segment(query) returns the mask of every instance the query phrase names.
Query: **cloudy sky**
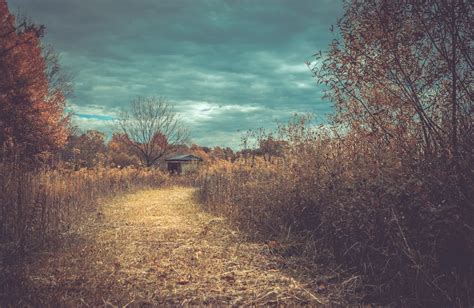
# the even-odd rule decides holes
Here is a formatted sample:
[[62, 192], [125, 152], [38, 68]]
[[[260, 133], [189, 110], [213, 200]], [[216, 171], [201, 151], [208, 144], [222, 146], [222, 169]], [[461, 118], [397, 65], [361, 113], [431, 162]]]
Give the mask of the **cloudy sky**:
[[62, 65], [74, 75], [75, 93], [70, 99], [68, 108], [75, 113], [74, 122], [83, 129], [97, 129], [110, 132], [116, 113], [137, 96], [164, 96], [172, 103], [190, 129], [192, 142], [209, 146], [220, 145], [238, 147], [240, 140], [240, 131], [256, 128], [273, 128], [277, 122], [285, 122], [295, 113], [315, 113], [323, 122], [325, 114], [331, 111], [331, 103], [322, 99], [322, 88], [316, 84], [305, 64], [315, 52], [326, 49], [333, 37], [329, 29], [342, 14], [342, 3], [336, 0], [112, 0], [8, 0], [10, 9], [30, 16], [32, 20], [47, 27], [47, 40], [60, 52]]

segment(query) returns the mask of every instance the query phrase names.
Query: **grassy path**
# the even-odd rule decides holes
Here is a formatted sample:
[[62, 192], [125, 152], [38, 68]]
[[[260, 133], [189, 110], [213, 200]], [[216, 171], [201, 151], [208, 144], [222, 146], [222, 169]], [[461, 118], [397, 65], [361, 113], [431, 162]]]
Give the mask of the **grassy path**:
[[[175, 187], [156, 190], [146, 190], [120, 197], [104, 203], [97, 212], [70, 229], [61, 248], [41, 254], [31, 261], [27, 270], [29, 294], [24, 297], [23, 302], [37, 305], [60, 306], [135, 306], [169, 304], [225, 304], [248, 305], [281, 304], [308, 304], [329, 303], [324, 293], [315, 293], [314, 288], [308, 285], [310, 274], [307, 279], [296, 280], [291, 268], [264, 243], [253, 243], [231, 228], [225, 220], [203, 212], [193, 198], [194, 189]], [[298, 268], [300, 273], [305, 269]]]

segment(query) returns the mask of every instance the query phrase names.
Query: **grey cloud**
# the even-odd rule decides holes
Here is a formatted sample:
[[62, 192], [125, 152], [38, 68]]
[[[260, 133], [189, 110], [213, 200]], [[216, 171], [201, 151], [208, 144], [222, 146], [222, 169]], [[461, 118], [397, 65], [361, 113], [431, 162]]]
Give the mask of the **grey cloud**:
[[[206, 145], [226, 145], [224, 141], [235, 146], [238, 138], [237, 131], [260, 127], [274, 127], [275, 120], [284, 121], [294, 112], [312, 112], [323, 115], [331, 111], [331, 104], [321, 99], [322, 87], [316, 85], [304, 63], [315, 51], [326, 48], [332, 38], [329, 28], [342, 13], [342, 2], [326, 0], [239, 0], [160, 0], [7, 0], [11, 8], [19, 8], [37, 22], [46, 25], [48, 32], [47, 39], [61, 52], [63, 65], [75, 75], [76, 91], [71, 100], [75, 106], [101, 106], [108, 110], [126, 106], [131, 99], [139, 95], [166, 96], [187, 120], [193, 139]], [[218, 112], [207, 118], [203, 107], [201, 115], [194, 109], [194, 102], [206, 102]], [[101, 127], [100, 118], [78, 118], [78, 123], [85, 127]], [[248, 112], [247, 106], [258, 108]]]

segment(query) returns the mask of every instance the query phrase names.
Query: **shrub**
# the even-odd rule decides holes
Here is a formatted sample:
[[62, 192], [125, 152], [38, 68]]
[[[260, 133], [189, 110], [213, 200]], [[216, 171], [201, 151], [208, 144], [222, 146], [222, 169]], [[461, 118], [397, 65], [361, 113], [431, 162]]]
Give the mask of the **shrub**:
[[472, 207], [473, 191], [472, 160], [463, 159], [461, 169], [454, 168], [444, 157], [424, 156], [414, 147], [411, 152], [400, 151], [399, 144], [381, 141], [376, 137], [349, 130], [340, 137], [342, 129], [326, 130], [308, 127], [302, 120], [281, 128], [281, 134], [288, 143], [283, 157], [270, 163], [259, 157], [242, 157], [234, 163], [221, 161], [209, 167], [200, 177], [200, 195], [209, 209], [230, 216], [244, 229], [270, 239], [293, 232], [310, 240], [313, 251], [307, 251], [315, 260], [329, 253], [332, 259], [365, 278], [363, 293], [368, 294], [367, 301], [383, 303], [420, 304], [472, 305], [473, 273], [474, 247], [473, 211]]

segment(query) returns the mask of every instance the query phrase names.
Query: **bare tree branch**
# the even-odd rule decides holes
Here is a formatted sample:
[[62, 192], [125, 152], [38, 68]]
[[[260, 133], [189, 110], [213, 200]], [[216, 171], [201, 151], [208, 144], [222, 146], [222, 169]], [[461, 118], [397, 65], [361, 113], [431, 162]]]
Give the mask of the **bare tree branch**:
[[186, 143], [188, 139], [188, 132], [184, 127], [181, 120], [167, 100], [161, 97], [159, 98], [154, 97], [144, 98], [138, 97], [131, 102], [129, 110], [124, 110], [118, 121], [120, 131], [128, 137], [124, 139], [136, 151], [140, 158], [143, 165], [148, 167], [152, 166], [170, 150], [173, 146]]

